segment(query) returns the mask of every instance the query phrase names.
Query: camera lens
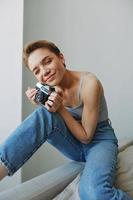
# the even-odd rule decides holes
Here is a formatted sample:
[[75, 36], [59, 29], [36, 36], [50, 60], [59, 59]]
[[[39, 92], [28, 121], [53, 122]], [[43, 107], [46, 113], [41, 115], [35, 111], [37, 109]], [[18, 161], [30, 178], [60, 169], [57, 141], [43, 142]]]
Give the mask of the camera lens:
[[48, 97], [46, 94], [41, 91], [38, 91], [35, 96], [35, 100], [38, 102], [43, 104], [47, 101]]

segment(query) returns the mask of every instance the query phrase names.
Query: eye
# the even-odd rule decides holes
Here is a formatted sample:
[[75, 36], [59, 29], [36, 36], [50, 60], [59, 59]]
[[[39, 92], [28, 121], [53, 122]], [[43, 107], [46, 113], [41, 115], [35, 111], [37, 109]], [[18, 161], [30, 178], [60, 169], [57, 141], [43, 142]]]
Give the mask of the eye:
[[39, 72], [39, 70], [35, 70], [34, 73], [36, 76]]
[[46, 65], [51, 63], [52, 61], [52, 59], [47, 59], [44, 64], [46, 64]]

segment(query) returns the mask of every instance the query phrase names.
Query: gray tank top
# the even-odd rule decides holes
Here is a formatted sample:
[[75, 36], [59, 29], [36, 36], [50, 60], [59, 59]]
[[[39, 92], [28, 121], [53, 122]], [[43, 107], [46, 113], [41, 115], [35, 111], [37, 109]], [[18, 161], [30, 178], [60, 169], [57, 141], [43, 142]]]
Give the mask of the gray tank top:
[[[75, 107], [66, 107], [67, 109], [76, 120], [81, 121], [82, 114], [83, 110], [83, 102], [81, 101], [80, 94], [82, 88], [83, 78], [84, 80], [84, 75], [88, 74], [86, 72], [82, 74], [80, 79], [80, 83], [78, 93], [79, 105]], [[100, 122], [108, 119], [108, 110], [106, 100], [104, 94], [101, 96], [100, 105], [99, 114], [98, 123]]]

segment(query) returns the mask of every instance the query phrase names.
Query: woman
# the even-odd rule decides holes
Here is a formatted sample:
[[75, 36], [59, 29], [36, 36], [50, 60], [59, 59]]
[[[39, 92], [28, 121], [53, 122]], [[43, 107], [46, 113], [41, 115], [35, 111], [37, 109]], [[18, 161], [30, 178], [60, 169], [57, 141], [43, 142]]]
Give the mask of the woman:
[[[58, 149], [66, 156], [73, 160], [86, 163], [80, 181], [79, 191], [81, 200], [130, 200], [130, 197], [124, 192], [113, 187], [115, 176], [118, 150], [117, 139], [108, 117], [108, 112], [104, 92], [102, 85], [96, 76], [89, 72], [83, 72], [68, 70], [66, 67], [64, 57], [56, 45], [45, 40], [41, 40], [28, 44], [24, 49], [24, 61], [26, 65], [40, 83], [46, 84], [55, 88], [55, 91], [51, 93], [47, 101], [24, 120], [10, 136], [0, 148], [0, 153], [1, 163], [0, 172], [1, 178], [8, 174], [9, 176], [14, 174], [32, 155], [46, 140]], [[26, 95], [31, 102], [37, 104], [35, 97], [37, 90], [34, 88], [28, 88]]]

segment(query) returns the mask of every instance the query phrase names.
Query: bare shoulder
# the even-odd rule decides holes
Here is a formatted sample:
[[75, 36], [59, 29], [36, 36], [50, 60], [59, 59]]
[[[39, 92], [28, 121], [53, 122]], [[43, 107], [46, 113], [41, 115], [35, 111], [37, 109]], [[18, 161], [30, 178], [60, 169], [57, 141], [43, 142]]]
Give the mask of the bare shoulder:
[[74, 76], [78, 78], [78, 80], [80, 80], [82, 76], [83, 81], [82, 82], [82, 89], [85, 93], [88, 89], [89, 90], [93, 89], [92, 90], [99, 87], [103, 92], [103, 87], [101, 81], [99, 79], [94, 73], [85, 71], [72, 71], [74, 75]]
[[96, 75], [90, 72], [84, 72], [84, 86], [92, 85], [97, 84], [102, 87], [101, 81], [100, 81]]
[[103, 87], [101, 82], [96, 75], [90, 72], [85, 72], [84, 75], [82, 90], [82, 96], [85, 96], [90, 93], [90, 96], [94, 91], [94, 93], [98, 92], [103, 93]]

